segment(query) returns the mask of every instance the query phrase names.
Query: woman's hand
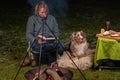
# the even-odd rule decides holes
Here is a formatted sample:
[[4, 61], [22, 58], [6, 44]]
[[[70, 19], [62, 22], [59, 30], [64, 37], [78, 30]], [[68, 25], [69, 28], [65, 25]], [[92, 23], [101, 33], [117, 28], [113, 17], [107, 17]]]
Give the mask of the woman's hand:
[[43, 38], [38, 38], [38, 43], [41, 44], [46, 43], [46, 40], [42, 39]]

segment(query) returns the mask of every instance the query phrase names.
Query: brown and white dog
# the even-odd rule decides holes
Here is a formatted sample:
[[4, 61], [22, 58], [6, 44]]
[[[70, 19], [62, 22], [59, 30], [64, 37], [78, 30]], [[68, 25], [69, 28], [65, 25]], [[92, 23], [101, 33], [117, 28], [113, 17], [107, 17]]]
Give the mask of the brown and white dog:
[[[93, 50], [89, 49], [89, 45], [86, 39], [86, 35], [83, 31], [79, 31], [77, 32], [73, 32], [70, 37], [70, 44], [69, 48], [70, 46], [70, 51], [64, 51], [62, 56], [57, 60], [58, 66], [61, 67], [65, 68], [67, 67], [74, 68], [78, 68], [76, 67], [80, 68], [81, 70], [85, 70], [91, 68], [93, 64], [93, 58], [95, 50]], [[76, 63], [77, 67], [75, 66]]]
[[70, 37], [71, 43], [70, 44], [70, 48], [71, 54], [72, 56], [80, 58], [81, 57], [86, 55], [84, 54], [88, 54], [86, 52], [88, 49], [88, 45], [89, 45], [86, 39], [86, 36], [84, 32], [83, 31], [79, 31], [77, 32], [73, 32], [71, 36]]

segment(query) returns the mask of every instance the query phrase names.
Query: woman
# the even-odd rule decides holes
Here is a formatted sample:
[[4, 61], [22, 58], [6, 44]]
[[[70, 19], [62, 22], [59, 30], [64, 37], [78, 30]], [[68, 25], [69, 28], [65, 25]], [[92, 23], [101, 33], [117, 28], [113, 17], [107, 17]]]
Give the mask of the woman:
[[[44, 63], [49, 65], [56, 60], [56, 55], [53, 53], [56, 53], [56, 49], [58, 48], [58, 53], [61, 55], [63, 51], [63, 43], [58, 42], [57, 40], [59, 36], [58, 24], [57, 23], [55, 17], [49, 14], [48, 15], [49, 11], [47, 4], [43, 1], [40, 2], [40, 3], [36, 5], [35, 14], [35, 15], [30, 16], [27, 23], [26, 34], [26, 36], [27, 40], [31, 43], [32, 54], [33, 53], [36, 63], [38, 66], [40, 63]], [[43, 39], [44, 37], [48, 39], [49, 39], [51, 40], [47, 40]], [[43, 37], [38, 37], [41, 36]]]

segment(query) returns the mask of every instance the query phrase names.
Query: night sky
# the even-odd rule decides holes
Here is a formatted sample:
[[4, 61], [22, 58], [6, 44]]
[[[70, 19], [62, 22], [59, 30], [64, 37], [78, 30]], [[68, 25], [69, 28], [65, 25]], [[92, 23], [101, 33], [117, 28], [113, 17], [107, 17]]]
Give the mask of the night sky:
[[[86, 5], [84, 6], [92, 5], [90, 6], [94, 5], [104, 7], [110, 6], [113, 7], [120, 7], [120, 0], [67, 0], [68, 2], [68, 7], [80, 7], [82, 5]], [[26, 0], [2, 0], [4, 1], [1, 0], [0, 5], [2, 7], [9, 7], [7, 8], [12, 7], [19, 7], [28, 6], [26, 2]]]
[[[81, 8], [83, 6], [94, 6], [94, 8], [97, 7], [101, 7], [105, 8], [103, 7], [110, 8], [120, 8], [120, 0], [67, 0], [68, 2], [67, 1], [68, 5], [68, 10], [70, 11], [74, 11], [76, 8], [76, 10]], [[26, 7], [30, 7], [30, 5], [28, 5], [26, 0], [4, 0], [0, 2], [0, 9], [5, 10], [7, 7], [10, 11], [10, 9], [15, 9], [13, 8], [17, 9], [21, 9], [21, 10], [25, 8]]]

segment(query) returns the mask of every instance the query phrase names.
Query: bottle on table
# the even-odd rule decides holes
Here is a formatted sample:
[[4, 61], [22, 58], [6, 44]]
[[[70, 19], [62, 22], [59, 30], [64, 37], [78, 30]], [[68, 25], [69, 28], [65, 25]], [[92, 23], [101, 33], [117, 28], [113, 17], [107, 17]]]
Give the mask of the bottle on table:
[[109, 31], [110, 27], [110, 21], [106, 21], [106, 31]]

